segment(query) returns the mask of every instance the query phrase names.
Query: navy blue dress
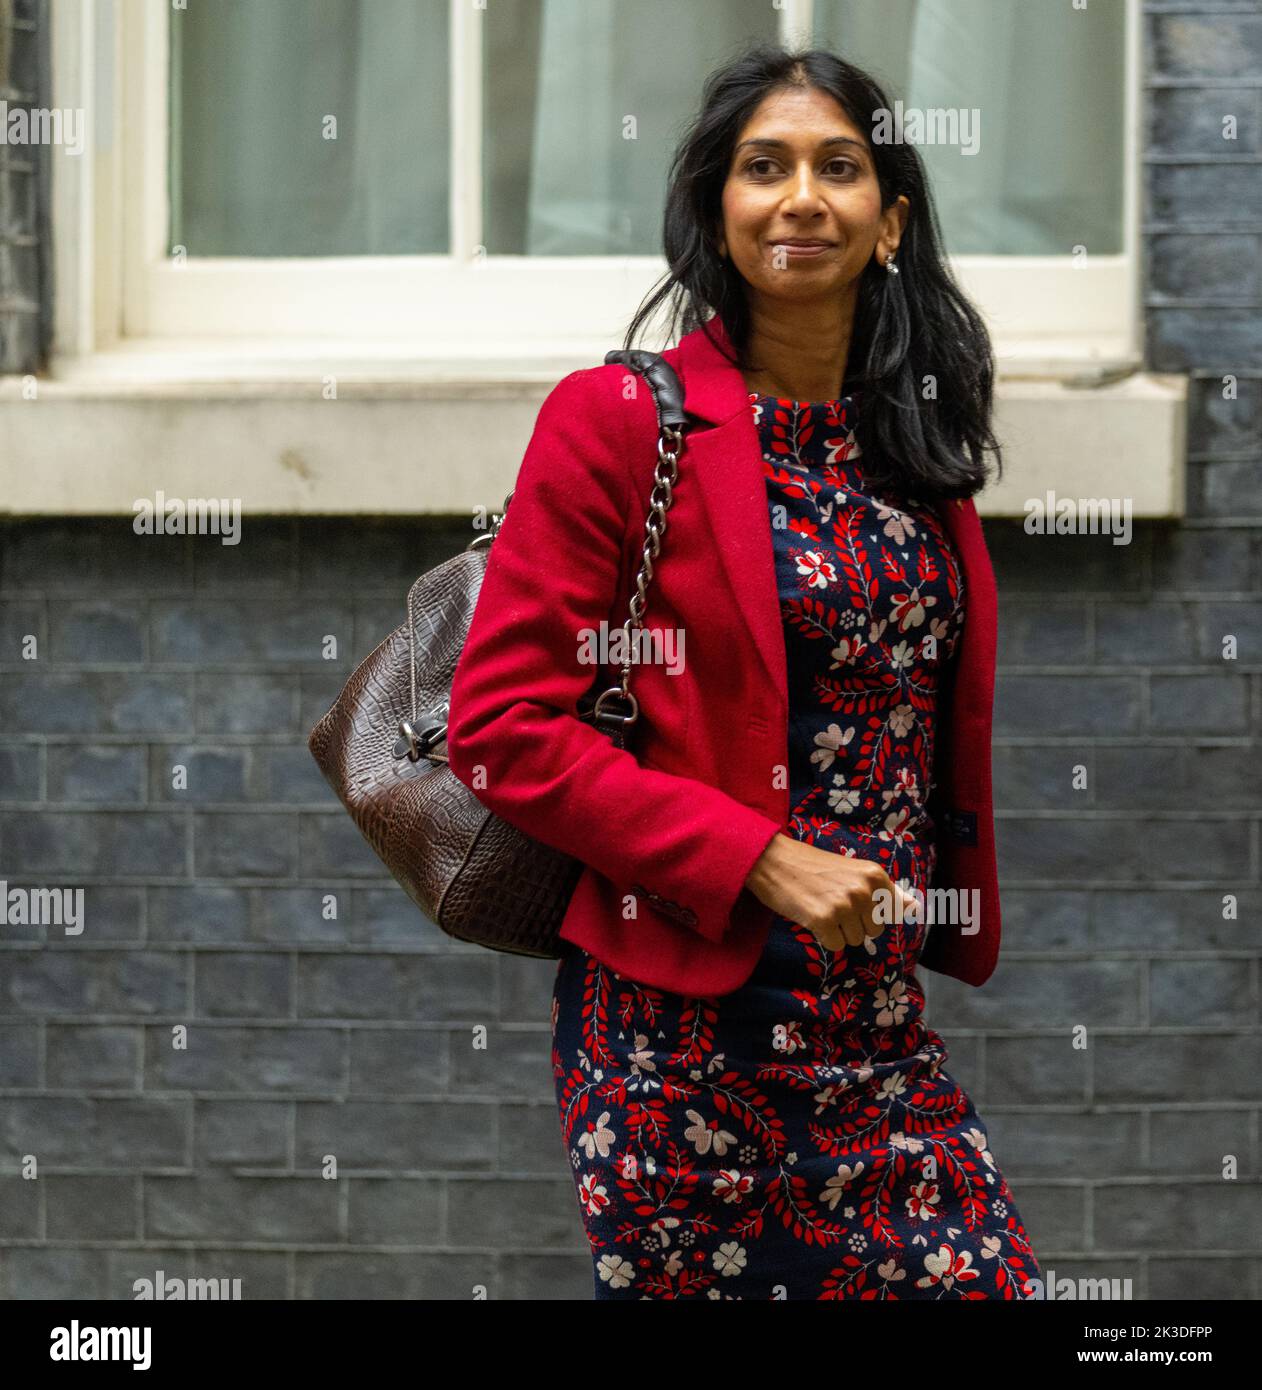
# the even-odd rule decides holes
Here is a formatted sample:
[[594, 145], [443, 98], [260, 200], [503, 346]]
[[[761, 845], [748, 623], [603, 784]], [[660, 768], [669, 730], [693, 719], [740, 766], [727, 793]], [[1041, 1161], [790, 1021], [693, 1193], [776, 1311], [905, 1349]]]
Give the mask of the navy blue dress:
[[[924, 996], [915, 972], [926, 929], [922, 923], [893, 923], [861, 945], [830, 952], [808, 930], [776, 914], [755, 972], [739, 990], [719, 997], [685, 997], [626, 978], [575, 946], [558, 963], [552, 1008], [553, 1062], [561, 1130], [593, 1259], [596, 1298], [889, 1299], [1020, 1299], [1040, 1272], [1017, 1206], [989, 1148], [987, 1130], [968, 1097], [944, 1068], [947, 1045], [921, 1018]], [[802, 404], [751, 393], [749, 400], [760, 434], [787, 651], [791, 817], [785, 832], [822, 848], [876, 860], [902, 888], [928, 890], [934, 867], [933, 824], [927, 809], [933, 774], [936, 698], [958, 645], [967, 607], [961, 571], [944, 527], [931, 507], [866, 491], [853, 431], [857, 398]]]

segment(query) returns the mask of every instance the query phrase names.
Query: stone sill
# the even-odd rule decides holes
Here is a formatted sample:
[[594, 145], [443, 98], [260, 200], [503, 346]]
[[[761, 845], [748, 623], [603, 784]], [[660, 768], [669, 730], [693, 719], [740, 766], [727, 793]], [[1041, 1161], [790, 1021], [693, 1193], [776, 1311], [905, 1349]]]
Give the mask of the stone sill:
[[[318, 375], [299, 380], [0, 379], [0, 466], [4, 467], [0, 511], [16, 515], [130, 515], [138, 498], [235, 498], [254, 515], [467, 515], [480, 506], [498, 511], [515, 478], [543, 396], [571, 367], [550, 365], [524, 373], [485, 363], [482, 372], [441, 380], [430, 374], [358, 380], [338, 377], [337, 400], [324, 400]], [[1041, 376], [1011, 371], [999, 377], [995, 430], [1004, 445], [1005, 478], [976, 499], [983, 516], [1021, 516], [1030, 497], [1129, 497], [1134, 518], [1179, 518], [1185, 513], [1186, 377], [1136, 372], [1113, 381], [1105, 370], [1098, 385], [1074, 385], [1075, 373]], [[1080, 362], [1086, 380], [1099, 363]], [[651, 445], [646, 445], [645, 469], [652, 467]]]

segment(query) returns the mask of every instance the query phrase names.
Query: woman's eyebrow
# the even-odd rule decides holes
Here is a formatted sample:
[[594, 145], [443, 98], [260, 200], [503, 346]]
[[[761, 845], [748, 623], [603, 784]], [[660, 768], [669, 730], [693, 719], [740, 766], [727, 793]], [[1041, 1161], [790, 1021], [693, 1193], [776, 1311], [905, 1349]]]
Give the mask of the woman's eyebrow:
[[[758, 137], [742, 141], [735, 147], [734, 154], [747, 147], [758, 146], [780, 149], [785, 149], [789, 148], [788, 142], [777, 138], [769, 137]], [[819, 141], [820, 148], [825, 147], [842, 145], [853, 146], [861, 152], [865, 152], [865, 148], [862, 142], [851, 137], [838, 135]]]

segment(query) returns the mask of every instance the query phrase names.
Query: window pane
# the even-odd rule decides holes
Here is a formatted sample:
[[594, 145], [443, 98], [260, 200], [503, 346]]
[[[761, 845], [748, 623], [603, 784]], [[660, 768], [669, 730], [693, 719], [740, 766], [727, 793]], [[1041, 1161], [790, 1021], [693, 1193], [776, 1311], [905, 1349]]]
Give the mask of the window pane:
[[[293, 256], [434, 253], [448, 250], [449, 153], [447, 0], [197, 0], [186, 9], [172, 9], [170, 17], [171, 242], [195, 256]], [[336, 119], [336, 139], [327, 138], [329, 117]]]
[[1125, 28], [1125, 0], [1094, 0], [1083, 10], [1064, 2], [1021, 4], [1000, 0], [815, 0], [815, 41], [873, 73], [893, 103], [901, 98], [906, 108], [980, 111], [978, 153], [965, 154], [960, 146], [923, 144], [918, 147], [928, 170], [949, 252], [1067, 255], [1080, 243], [1092, 254], [1119, 253], [1122, 248]]
[[675, 143], [700, 104], [702, 84], [708, 73], [749, 40], [777, 38], [779, 11], [765, 0], [516, 0], [514, 4], [490, 3], [484, 15], [484, 240], [489, 253], [552, 255], [659, 254], [666, 178]]

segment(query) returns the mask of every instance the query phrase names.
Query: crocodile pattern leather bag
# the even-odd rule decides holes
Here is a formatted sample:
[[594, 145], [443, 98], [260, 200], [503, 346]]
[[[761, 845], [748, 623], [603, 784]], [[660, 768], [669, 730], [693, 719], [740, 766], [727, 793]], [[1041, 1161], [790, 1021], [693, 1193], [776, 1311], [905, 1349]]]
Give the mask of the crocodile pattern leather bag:
[[[503, 516], [490, 532], [416, 580], [407, 595], [407, 619], [355, 668], [337, 700], [309, 733], [308, 746], [319, 767], [369, 844], [415, 903], [443, 932], [465, 941], [516, 954], [547, 958], [561, 955], [559, 930], [583, 863], [534, 840], [491, 813], [451, 771], [446, 760], [445, 740], [452, 679], [470, 627], [490, 551]], [[659, 425], [658, 458], [642, 560], [625, 627], [628, 637], [642, 624], [645, 597], [664, 533], [684, 437], [683, 388], [675, 372], [659, 354], [632, 348], [608, 352], [605, 364], [621, 363], [644, 376], [653, 391]], [[620, 747], [626, 747], [639, 707], [629, 688], [630, 657], [622, 665], [621, 682], [597, 694], [601, 676], [578, 704], [578, 717], [597, 726]]]

